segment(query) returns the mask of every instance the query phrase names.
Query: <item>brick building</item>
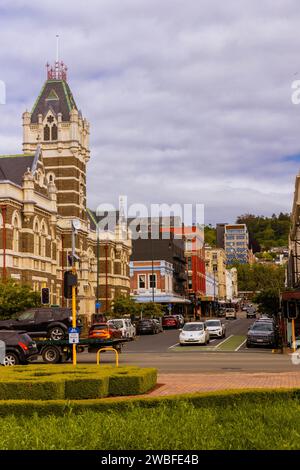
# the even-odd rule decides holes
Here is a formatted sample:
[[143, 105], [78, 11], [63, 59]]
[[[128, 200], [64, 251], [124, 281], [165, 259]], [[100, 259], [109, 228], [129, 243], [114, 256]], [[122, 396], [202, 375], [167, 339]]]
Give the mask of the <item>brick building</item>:
[[[0, 266], [2, 270], [2, 277], [9, 277], [30, 285], [37, 291], [44, 287], [50, 287], [51, 304], [64, 305], [68, 302], [62, 297], [63, 287], [63, 273], [68, 267], [68, 254], [71, 250], [72, 219], [80, 219], [81, 227], [76, 238], [76, 253], [80, 259], [78, 270], [78, 308], [80, 313], [89, 316], [95, 312], [95, 300], [97, 280], [97, 234], [94, 220], [87, 208], [86, 199], [86, 169], [90, 157], [89, 142], [90, 125], [78, 109], [66, 79], [66, 67], [61, 63], [56, 63], [53, 68], [48, 68], [47, 79], [31, 111], [23, 114], [23, 154], [0, 156], [0, 203], [1, 207], [0, 246]], [[100, 299], [103, 305], [102, 309], [112, 301], [115, 295], [129, 293], [130, 287], [128, 263], [131, 249], [130, 240], [119, 237], [119, 230], [117, 226], [115, 232], [102, 237], [100, 245]], [[122, 264], [127, 263], [127, 268], [120, 269]]]

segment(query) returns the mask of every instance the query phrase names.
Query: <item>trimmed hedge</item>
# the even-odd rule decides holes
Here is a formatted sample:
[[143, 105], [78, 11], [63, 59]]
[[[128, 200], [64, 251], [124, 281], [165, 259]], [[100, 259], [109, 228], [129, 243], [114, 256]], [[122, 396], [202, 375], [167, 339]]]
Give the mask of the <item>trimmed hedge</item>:
[[155, 386], [157, 378], [157, 370], [152, 368], [124, 367], [117, 368], [109, 367], [101, 367], [94, 365], [79, 365], [75, 368], [71, 365], [36, 365], [34, 366], [17, 366], [9, 368], [1, 368], [0, 383], [0, 400], [17, 400], [21, 399], [30, 400], [74, 400], [103, 398], [112, 395], [116, 396], [133, 395], [145, 393]]
[[0, 401], [0, 417], [6, 416], [11, 414], [18, 415], [30, 416], [36, 413], [41, 416], [53, 414], [59, 416], [72, 413], [79, 414], [85, 411], [120, 411], [129, 410], [137, 407], [146, 408], [155, 408], [165, 404], [171, 410], [182, 403], [190, 404], [197, 408], [208, 408], [212, 406], [221, 408], [228, 407], [237, 408], [244, 403], [252, 403], [254, 407], [257, 402], [262, 403], [269, 403], [284, 402], [289, 399], [300, 401], [300, 389], [254, 389], [242, 390], [234, 390], [178, 395], [159, 397], [131, 397], [127, 399], [117, 398], [106, 398], [99, 400], [52, 400], [48, 401], [26, 400], [4, 400]]

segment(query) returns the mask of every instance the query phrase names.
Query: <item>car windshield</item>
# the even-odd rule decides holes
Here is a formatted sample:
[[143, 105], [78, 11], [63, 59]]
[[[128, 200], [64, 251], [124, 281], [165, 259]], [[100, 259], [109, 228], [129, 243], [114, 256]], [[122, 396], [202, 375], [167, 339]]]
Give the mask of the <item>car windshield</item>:
[[253, 325], [251, 329], [257, 331], [271, 331], [273, 330], [273, 326], [272, 323], [257, 323]]
[[202, 323], [201, 325], [200, 323], [198, 324], [186, 324], [183, 329], [183, 331], [199, 331], [203, 330], [204, 327]]
[[20, 315], [16, 317], [19, 321], [31, 320], [34, 319], [34, 312], [30, 311], [26, 312], [25, 312]]
[[210, 320], [206, 322], [206, 325], [209, 327], [217, 327], [221, 326], [221, 322], [217, 320]]
[[121, 321], [113, 320], [115, 321], [111, 321], [110, 324], [111, 324], [116, 328], [118, 329], [123, 327], [123, 322]]

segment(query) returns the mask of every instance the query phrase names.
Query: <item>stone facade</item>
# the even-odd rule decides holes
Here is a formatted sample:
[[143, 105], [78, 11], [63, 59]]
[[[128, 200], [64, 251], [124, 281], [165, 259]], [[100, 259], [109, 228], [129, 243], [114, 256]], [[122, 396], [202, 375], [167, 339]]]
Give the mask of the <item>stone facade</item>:
[[[76, 253], [80, 259], [78, 266], [78, 312], [89, 317], [95, 312], [95, 307], [97, 280], [97, 233], [90, 213], [87, 209], [86, 192], [86, 169], [90, 157], [89, 142], [90, 125], [78, 110], [67, 81], [53, 77], [46, 81], [31, 112], [26, 111], [23, 115], [23, 155], [0, 155], [0, 194], [1, 216], [0, 241], [0, 265], [3, 275], [31, 285], [37, 292], [43, 287], [50, 287], [52, 304], [65, 306], [70, 302], [63, 298], [63, 272], [68, 269], [68, 256], [71, 252], [72, 242], [72, 219], [80, 219], [81, 227], [76, 237]], [[100, 248], [99, 267], [100, 300], [102, 304], [101, 311], [109, 308], [114, 297], [118, 295], [130, 295], [129, 258], [131, 253], [131, 240], [120, 235], [120, 230], [117, 225], [113, 233], [98, 234]]]

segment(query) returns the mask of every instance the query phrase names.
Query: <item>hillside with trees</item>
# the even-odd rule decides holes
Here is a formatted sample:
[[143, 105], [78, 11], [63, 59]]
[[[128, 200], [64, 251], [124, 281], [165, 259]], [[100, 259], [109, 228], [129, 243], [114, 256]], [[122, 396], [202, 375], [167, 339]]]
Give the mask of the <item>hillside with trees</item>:
[[268, 250], [274, 247], [288, 246], [288, 238], [290, 227], [290, 214], [286, 213], [280, 213], [278, 216], [274, 214], [270, 217], [260, 216], [256, 216], [252, 214], [245, 214], [238, 217], [236, 221], [238, 223], [242, 223], [246, 224], [249, 232], [250, 247], [252, 247], [254, 253], [264, 250]]

